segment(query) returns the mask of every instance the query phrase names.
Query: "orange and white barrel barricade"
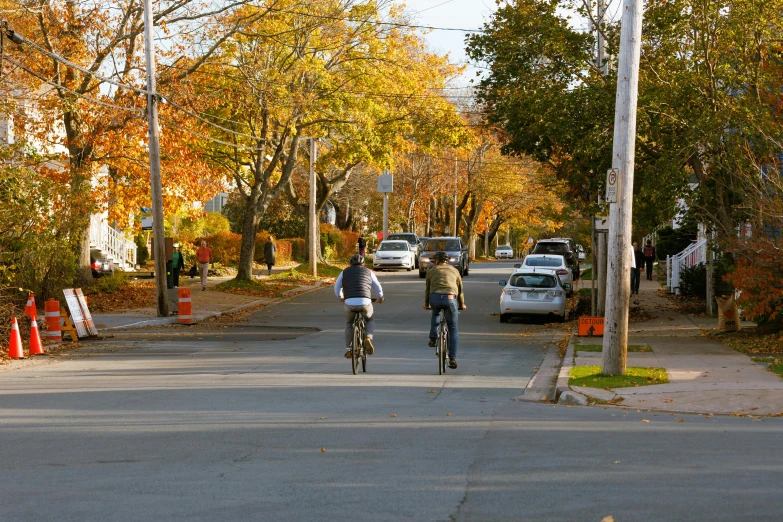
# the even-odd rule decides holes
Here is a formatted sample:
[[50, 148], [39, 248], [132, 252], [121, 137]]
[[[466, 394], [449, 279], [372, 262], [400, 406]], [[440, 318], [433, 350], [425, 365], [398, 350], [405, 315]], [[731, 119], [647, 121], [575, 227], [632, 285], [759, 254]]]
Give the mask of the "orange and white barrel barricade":
[[181, 324], [193, 324], [192, 307], [191, 293], [189, 288], [180, 288], [178, 290], [178, 322]]
[[52, 298], [45, 302], [45, 312], [46, 330], [44, 333], [44, 340], [59, 342], [62, 340], [61, 323], [60, 303], [56, 300]]

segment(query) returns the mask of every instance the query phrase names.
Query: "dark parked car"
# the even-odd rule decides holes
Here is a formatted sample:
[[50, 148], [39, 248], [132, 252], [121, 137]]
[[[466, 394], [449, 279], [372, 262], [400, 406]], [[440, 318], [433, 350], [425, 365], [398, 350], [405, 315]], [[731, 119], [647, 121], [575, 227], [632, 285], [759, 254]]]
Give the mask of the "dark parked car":
[[567, 266], [572, 270], [574, 281], [578, 280], [580, 272], [578, 254], [572, 246], [572, 241], [568, 239], [555, 238], [551, 239], [542, 239], [536, 244], [530, 254], [549, 254], [562, 255], [566, 261]]
[[469, 276], [469, 259], [467, 247], [463, 245], [461, 238], [455, 237], [438, 237], [429, 239], [419, 257], [419, 274], [420, 278], [426, 278], [426, 270], [432, 266], [432, 257], [436, 252], [443, 251], [447, 253], [449, 257], [449, 264], [457, 268], [462, 276]]

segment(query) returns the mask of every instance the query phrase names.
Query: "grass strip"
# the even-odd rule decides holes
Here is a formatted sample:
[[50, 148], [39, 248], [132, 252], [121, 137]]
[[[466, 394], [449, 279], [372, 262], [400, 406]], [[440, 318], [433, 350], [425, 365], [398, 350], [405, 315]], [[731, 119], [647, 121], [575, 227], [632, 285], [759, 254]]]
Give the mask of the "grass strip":
[[607, 389], [639, 386], [668, 383], [668, 377], [665, 368], [655, 368], [627, 367], [625, 375], [602, 375], [600, 366], [576, 366], [571, 369], [569, 377], [569, 385]]
[[259, 281], [255, 280], [249, 281], [232, 279], [221, 283], [213, 287], [213, 290], [233, 294], [260, 297], [275, 298], [282, 297], [283, 293], [296, 287], [298, 285], [287, 282], [277, 282]]
[[[575, 351], [596, 352], [602, 352], [602, 345], [594, 344], [587, 345], [575, 345]], [[628, 345], [628, 352], [652, 352], [651, 346], [647, 345]]]
[[329, 265], [322, 263], [318, 263], [318, 278], [313, 278], [310, 273], [310, 264], [304, 263], [285, 271], [274, 274], [268, 278], [268, 281], [291, 282], [302, 284], [312, 284], [323, 279], [336, 278], [342, 271], [344, 266]]

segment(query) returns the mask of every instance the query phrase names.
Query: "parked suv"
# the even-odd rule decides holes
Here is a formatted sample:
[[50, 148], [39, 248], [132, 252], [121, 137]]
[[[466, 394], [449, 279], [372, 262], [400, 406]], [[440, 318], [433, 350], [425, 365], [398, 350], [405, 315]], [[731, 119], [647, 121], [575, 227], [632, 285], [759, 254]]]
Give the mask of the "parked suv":
[[115, 268], [113, 262], [97, 253], [91, 253], [90, 262], [93, 278], [99, 278], [105, 276], [113, 276]]
[[579, 266], [579, 260], [572, 240], [565, 238], [553, 238], [549, 239], [542, 239], [536, 244], [530, 254], [548, 254], [563, 255], [567, 265], [572, 271], [574, 281], [578, 280], [580, 271]]
[[420, 250], [419, 247], [419, 237], [414, 233], [392, 233], [384, 240], [404, 240], [408, 242], [410, 246], [412, 251], [414, 252], [414, 256], [416, 267], [420, 266], [418, 260]]
[[420, 278], [426, 278], [426, 270], [432, 266], [432, 256], [439, 251], [443, 251], [447, 253], [448, 257], [448, 262], [458, 270], [461, 276], [469, 276], [469, 259], [467, 247], [463, 245], [461, 238], [457, 237], [437, 237], [429, 239], [419, 257], [419, 274]]

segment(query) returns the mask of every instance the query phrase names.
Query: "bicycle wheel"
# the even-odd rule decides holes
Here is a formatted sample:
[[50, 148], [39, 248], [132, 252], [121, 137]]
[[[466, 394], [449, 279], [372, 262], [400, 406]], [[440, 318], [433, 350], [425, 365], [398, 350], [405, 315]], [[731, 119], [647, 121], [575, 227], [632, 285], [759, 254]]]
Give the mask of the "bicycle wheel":
[[360, 348], [361, 346], [360, 352], [362, 367], [362, 372], [366, 372], [367, 355], [364, 344], [366, 323], [363, 317], [360, 322], [359, 336], [360, 342]]
[[440, 318], [440, 322], [438, 330], [438, 338], [437, 342], [438, 350], [438, 359], [439, 375], [445, 374], [446, 368], [446, 356], [448, 347], [447, 340], [447, 330], [445, 322], [445, 315], [441, 312]]
[[361, 345], [360, 344], [360, 329], [356, 322], [354, 322], [353, 334], [352, 351], [351, 349], [352, 357], [351, 359], [352, 363], [352, 369], [353, 375], [357, 375], [359, 357], [360, 357], [359, 353]]

